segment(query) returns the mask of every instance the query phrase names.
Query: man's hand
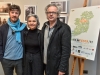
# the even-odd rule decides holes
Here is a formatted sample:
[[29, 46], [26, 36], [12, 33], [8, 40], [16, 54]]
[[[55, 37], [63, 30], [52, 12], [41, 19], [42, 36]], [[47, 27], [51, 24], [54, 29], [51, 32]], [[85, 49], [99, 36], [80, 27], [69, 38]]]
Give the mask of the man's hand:
[[60, 71], [59, 70], [58, 75], [64, 75], [65, 73]]

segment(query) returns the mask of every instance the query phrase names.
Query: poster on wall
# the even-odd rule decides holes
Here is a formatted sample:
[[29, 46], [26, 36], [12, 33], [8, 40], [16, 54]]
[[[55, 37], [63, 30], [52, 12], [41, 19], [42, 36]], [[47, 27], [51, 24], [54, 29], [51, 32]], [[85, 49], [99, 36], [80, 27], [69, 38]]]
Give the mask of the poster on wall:
[[65, 16], [60, 16], [59, 19], [61, 22], [67, 23], [67, 17]]
[[36, 14], [36, 5], [24, 5], [24, 22], [28, 21], [27, 20], [27, 16], [31, 14]]
[[57, 1], [50, 1], [51, 4], [56, 4], [59, 8], [61, 11], [61, 13], [67, 13], [67, 0], [59, 0]]
[[32, 14], [36, 14], [36, 5], [24, 5], [24, 22], [26, 22], [27, 18], [28, 15]]
[[10, 16], [0, 16], [0, 26], [1, 26], [6, 23], [7, 23], [7, 21], [9, 17]]
[[12, 2], [0, 2], [0, 14], [8, 14], [9, 12], [9, 8], [12, 4]]
[[68, 24], [71, 28], [72, 37], [71, 42], [71, 54], [78, 56], [83, 57], [90, 60], [94, 60], [95, 58], [96, 51], [98, 40], [99, 35], [100, 23], [100, 6], [90, 6], [92, 7], [87, 7], [81, 8], [71, 9], [69, 19]]

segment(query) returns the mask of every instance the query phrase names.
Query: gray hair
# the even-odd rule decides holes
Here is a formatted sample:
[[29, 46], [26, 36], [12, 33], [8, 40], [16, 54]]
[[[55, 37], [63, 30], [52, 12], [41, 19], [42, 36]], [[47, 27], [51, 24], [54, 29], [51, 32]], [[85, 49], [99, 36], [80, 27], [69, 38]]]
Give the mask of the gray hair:
[[48, 8], [52, 6], [56, 7], [57, 9], [57, 13], [59, 17], [61, 10], [56, 4], [48, 4], [45, 8], [45, 13], [46, 13]]
[[40, 25], [39, 19], [37, 15], [33, 14], [29, 14], [27, 17], [27, 22], [29, 18], [32, 17], [36, 18], [37, 23], [37, 27], [41, 26]]

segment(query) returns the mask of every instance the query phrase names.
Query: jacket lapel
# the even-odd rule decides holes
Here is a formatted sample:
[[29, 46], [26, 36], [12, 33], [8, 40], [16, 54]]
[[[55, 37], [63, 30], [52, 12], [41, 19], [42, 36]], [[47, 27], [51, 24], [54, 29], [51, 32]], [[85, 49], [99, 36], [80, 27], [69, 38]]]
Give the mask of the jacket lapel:
[[42, 35], [41, 36], [42, 43], [44, 44], [44, 33], [46, 25], [44, 23], [44, 25], [41, 32]]
[[9, 27], [7, 23], [5, 26], [5, 29], [3, 30], [4, 32], [3, 43], [3, 50], [5, 50], [5, 47], [7, 39], [8, 31]]
[[[49, 41], [49, 45], [48, 46], [50, 45], [56, 33], [61, 26], [60, 21], [61, 20], [57, 19], [57, 25], [56, 25], [54, 30]], [[44, 44], [44, 36], [45, 26], [46, 28], [45, 22], [42, 29], [41, 41], [42, 40], [41, 42]]]
[[56, 33], [61, 26], [61, 25], [57, 23], [57, 25], [54, 30], [49, 41], [49, 45], [50, 45]]

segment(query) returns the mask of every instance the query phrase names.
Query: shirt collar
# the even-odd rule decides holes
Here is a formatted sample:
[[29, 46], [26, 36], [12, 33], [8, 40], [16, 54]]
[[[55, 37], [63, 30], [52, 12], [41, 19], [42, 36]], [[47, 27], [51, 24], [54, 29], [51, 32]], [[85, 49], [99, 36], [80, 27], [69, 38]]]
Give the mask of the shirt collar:
[[[49, 21], [45, 23], [47, 27], [48, 26], [49, 26]], [[55, 27], [57, 24], [57, 20], [55, 24], [52, 28], [56, 28]]]

